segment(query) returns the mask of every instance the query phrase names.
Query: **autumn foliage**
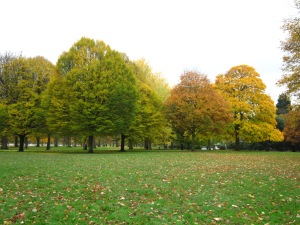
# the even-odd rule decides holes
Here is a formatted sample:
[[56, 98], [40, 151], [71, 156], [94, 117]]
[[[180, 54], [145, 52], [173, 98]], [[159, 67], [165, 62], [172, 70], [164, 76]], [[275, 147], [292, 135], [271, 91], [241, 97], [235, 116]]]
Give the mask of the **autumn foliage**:
[[224, 99], [213, 87], [206, 76], [196, 72], [190, 71], [184, 73], [181, 77], [181, 82], [172, 89], [170, 95], [165, 104], [167, 116], [175, 129], [187, 134], [191, 137], [192, 147], [193, 150], [196, 137], [198, 135], [204, 138], [210, 139], [214, 135], [224, 132], [226, 126], [231, 117], [229, 109], [229, 104]]
[[284, 134], [285, 140], [289, 142], [294, 146], [299, 145], [300, 141], [300, 111], [299, 107], [296, 107], [290, 111], [285, 117], [286, 118], [286, 122], [284, 130]]
[[240, 141], [259, 142], [268, 140], [273, 141], [282, 141], [283, 139], [282, 133], [276, 129], [276, 108], [272, 99], [265, 92], [266, 87], [259, 75], [253, 67], [246, 65], [239, 65], [231, 68], [226, 74], [217, 76], [216, 81], [216, 85], [218, 89], [231, 104], [231, 109], [234, 120], [232, 124], [232, 134], [235, 139], [236, 149], [240, 149]]

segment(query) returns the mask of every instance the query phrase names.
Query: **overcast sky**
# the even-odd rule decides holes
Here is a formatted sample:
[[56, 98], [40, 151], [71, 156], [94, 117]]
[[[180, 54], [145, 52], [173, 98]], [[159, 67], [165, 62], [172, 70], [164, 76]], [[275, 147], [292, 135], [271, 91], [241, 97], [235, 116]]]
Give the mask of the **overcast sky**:
[[276, 104], [278, 96], [284, 89], [276, 87], [275, 83], [281, 76], [282, 58], [283, 54], [280, 49], [280, 42], [285, 36], [281, 28], [284, 18], [296, 16], [293, 0], [25, 0], [0, 0], [0, 19], [1, 23], [0, 46], [0, 52], [21, 52], [25, 56], [43, 56], [55, 64], [60, 54], [68, 49], [83, 36], [103, 41], [114, 49], [125, 53], [133, 60], [145, 58], [155, 72], [160, 72], [172, 86], [178, 83], [180, 75], [186, 70], [195, 69], [207, 75], [214, 83], [216, 75], [227, 72], [231, 67], [242, 64], [247, 64], [254, 67], [260, 75], [267, 87], [266, 93], [271, 96]]

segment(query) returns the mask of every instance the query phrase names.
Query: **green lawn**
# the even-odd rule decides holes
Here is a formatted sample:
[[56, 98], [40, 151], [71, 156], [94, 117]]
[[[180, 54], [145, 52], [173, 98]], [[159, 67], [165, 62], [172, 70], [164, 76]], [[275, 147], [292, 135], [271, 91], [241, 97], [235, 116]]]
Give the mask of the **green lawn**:
[[245, 152], [223, 151], [200, 151], [196, 152], [180, 151], [138, 151], [122, 153], [115, 151], [97, 151], [92, 155], [79, 150], [65, 151], [28, 151], [22, 153], [14, 151], [0, 151], [0, 224], [143, 224], [292, 224], [300, 224], [300, 154], [288, 152]]

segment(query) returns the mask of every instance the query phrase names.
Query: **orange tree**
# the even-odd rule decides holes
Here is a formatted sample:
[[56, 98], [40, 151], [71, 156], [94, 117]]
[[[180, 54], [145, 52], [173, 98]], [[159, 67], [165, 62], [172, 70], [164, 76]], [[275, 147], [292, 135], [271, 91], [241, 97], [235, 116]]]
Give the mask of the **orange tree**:
[[299, 147], [300, 141], [300, 108], [299, 106], [295, 106], [293, 109], [288, 112], [289, 113], [285, 115], [286, 122], [284, 130], [283, 129], [285, 140], [291, 143], [295, 151], [295, 147]]
[[260, 75], [256, 72], [254, 68], [247, 65], [239, 65], [231, 68], [226, 74], [217, 76], [216, 81], [216, 86], [231, 104], [231, 109], [234, 120], [231, 125], [233, 134], [235, 139], [235, 146], [236, 150], [240, 150], [240, 139], [251, 142], [259, 142], [267, 140], [274, 141], [282, 141], [283, 137], [282, 133], [276, 129], [276, 108], [272, 99], [265, 92], [266, 86], [260, 78]]
[[170, 121], [174, 129], [178, 131], [179, 130], [185, 133], [191, 137], [191, 147], [193, 151], [195, 147], [196, 134], [208, 138], [215, 134], [219, 134], [225, 131], [226, 124], [230, 121], [230, 115], [229, 104], [224, 99], [213, 87], [208, 80], [207, 76], [193, 71], [189, 71], [181, 75], [181, 82], [172, 89], [170, 94], [165, 103], [167, 117]]

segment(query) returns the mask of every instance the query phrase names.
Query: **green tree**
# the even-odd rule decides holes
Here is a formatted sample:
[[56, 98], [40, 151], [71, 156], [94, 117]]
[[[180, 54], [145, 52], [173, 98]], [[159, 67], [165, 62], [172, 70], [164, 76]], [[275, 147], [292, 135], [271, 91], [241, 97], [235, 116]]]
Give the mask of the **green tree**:
[[111, 77], [110, 89], [109, 97], [106, 104], [109, 110], [109, 120], [112, 121], [112, 125], [110, 128], [110, 134], [117, 135], [121, 135], [121, 151], [125, 151], [125, 139], [128, 135], [129, 129], [134, 120], [135, 115], [136, 111], [136, 104], [138, 96], [136, 82], [136, 80], [129, 66], [129, 61], [128, 57], [117, 52], [113, 51], [107, 56], [111, 62], [110, 67], [106, 68], [112, 72]]
[[276, 114], [278, 115], [283, 114], [287, 114], [291, 106], [291, 102], [290, 97], [285, 93], [283, 93], [279, 95], [278, 100], [276, 106], [277, 109]]
[[267, 140], [276, 141], [281, 141], [283, 138], [282, 133], [276, 129], [276, 122], [275, 118], [276, 114], [276, 109], [272, 100], [265, 92], [266, 87], [260, 78], [260, 75], [256, 72], [254, 68], [247, 65], [239, 65], [231, 68], [226, 74], [217, 76], [216, 81], [216, 86], [231, 104], [232, 113], [235, 121], [232, 124], [233, 135], [235, 139], [235, 147], [238, 151], [240, 148], [240, 140], [256, 142], [259, 142]]
[[188, 133], [191, 137], [192, 151], [196, 147], [194, 146], [197, 134], [210, 140], [211, 137], [225, 130], [226, 125], [230, 120], [230, 114], [229, 105], [222, 96], [222, 95], [217, 92], [210, 83], [207, 76], [196, 72], [191, 71], [189, 72], [185, 72], [181, 77], [181, 82], [172, 89], [170, 95], [165, 104], [167, 116], [171, 122], [172, 126], [177, 130]]
[[294, 95], [299, 101], [300, 97], [300, 20], [299, 16], [300, 8], [300, 1], [296, 0], [295, 5], [298, 12], [294, 18], [286, 19], [282, 28], [284, 32], [288, 34], [286, 40], [282, 41], [281, 46], [285, 54], [283, 58], [284, 65], [283, 70], [284, 73], [281, 79], [278, 83], [280, 85], [286, 85], [288, 94]]
[[1, 149], [8, 149], [8, 140], [7, 136], [8, 130], [8, 115], [7, 106], [3, 104], [0, 103], [0, 129], [1, 145]]
[[72, 101], [72, 96], [70, 88], [66, 83], [66, 78], [57, 74], [54, 74], [47, 86], [47, 88], [42, 97], [42, 108], [44, 109], [47, 127], [48, 133], [57, 136], [68, 136], [72, 135], [71, 123], [70, 106], [70, 101]]
[[15, 134], [19, 136], [20, 140], [19, 151], [24, 151], [24, 142], [27, 135], [31, 133], [36, 132], [45, 126], [43, 111], [41, 107], [41, 94], [45, 89], [50, 77], [54, 70], [54, 66], [47, 60], [42, 57], [28, 58], [21, 57], [12, 60], [7, 63], [4, 68], [5, 86], [6, 92], [7, 94], [3, 101], [7, 106], [8, 110], [8, 121], [11, 131]]
[[[136, 109], [136, 114], [133, 122], [129, 130], [129, 142], [131, 148], [134, 141], [135, 142], [143, 141], [146, 149], [151, 149], [151, 143], [156, 142], [164, 141], [163, 138], [168, 135], [166, 131], [168, 126], [163, 113], [163, 101], [165, 98], [169, 89], [169, 88], [165, 81], [159, 76], [153, 73], [151, 67], [143, 60], [139, 60], [129, 64], [135, 76], [137, 81], [138, 97]], [[154, 86], [155, 80], [157, 85]]]
[[101, 41], [97, 41], [87, 38], [82, 38], [72, 46], [69, 51], [62, 54], [57, 63], [60, 75], [65, 78], [66, 86], [68, 87], [68, 91], [71, 95], [67, 94], [69, 104], [68, 109], [70, 113], [70, 123], [72, 131], [88, 136], [89, 153], [93, 153], [93, 142], [95, 134], [105, 134], [116, 133], [117, 129], [124, 138], [129, 125], [133, 118], [134, 107], [136, 99], [135, 79], [131, 71], [127, 66], [121, 54], [111, 48]]
[[288, 113], [291, 106], [291, 102], [290, 97], [285, 93], [283, 93], [279, 95], [278, 101], [276, 105], [277, 109], [276, 114], [277, 130], [278, 128], [282, 132], [285, 126], [285, 120], [284, 115]]
[[0, 118], [0, 128], [1, 144], [1, 148], [4, 149], [8, 149], [8, 140], [7, 135], [9, 135], [8, 120], [8, 113], [6, 104], [8, 95], [8, 91], [9, 91], [7, 87], [8, 81], [9, 81], [4, 73], [6, 64], [10, 61], [16, 58], [20, 57], [20, 55], [17, 55], [10, 52], [5, 52], [4, 54], [0, 54], [0, 109], [1, 113]]

